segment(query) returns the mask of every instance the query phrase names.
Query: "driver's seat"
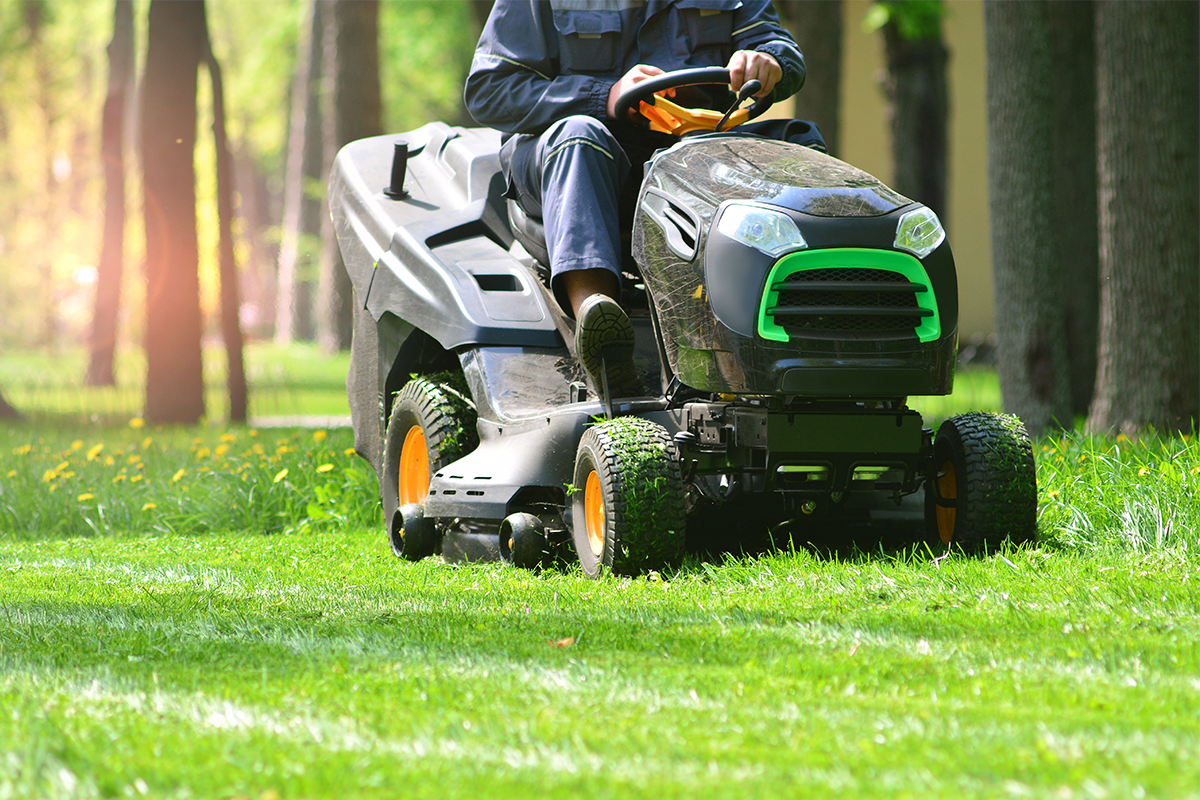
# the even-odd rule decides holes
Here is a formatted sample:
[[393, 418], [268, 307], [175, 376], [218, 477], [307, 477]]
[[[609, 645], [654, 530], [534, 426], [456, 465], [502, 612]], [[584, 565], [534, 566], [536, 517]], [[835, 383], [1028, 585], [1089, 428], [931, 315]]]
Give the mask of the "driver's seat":
[[528, 214], [515, 199], [509, 198], [506, 202], [510, 225], [513, 235], [536, 261], [539, 277], [548, 282], [550, 261], [546, 244], [544, 227], [542, 219]]

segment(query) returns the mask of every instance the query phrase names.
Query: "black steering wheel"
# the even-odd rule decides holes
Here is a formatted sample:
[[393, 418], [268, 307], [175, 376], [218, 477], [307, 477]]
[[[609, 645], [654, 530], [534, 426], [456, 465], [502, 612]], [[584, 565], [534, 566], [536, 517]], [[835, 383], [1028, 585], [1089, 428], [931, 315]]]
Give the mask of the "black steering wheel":
[[641, 120], [643, 125], [659, 131], [679, 135], [695, 131], [725, 130], [760, 116], [771, 107], [773, 101], [770, 95], [760, 99], [747, 109], [732, 110], [725, 114], [705, 109], [690, 109], [684, 108], [656, 94], [665, 90], [700, 85], [730, 85], [730, 73], [725, 67], [703, 67], [670, 72], [639, 82], [618, 96], [615, 103], [616, 119], [629, 120], [631, 113]]

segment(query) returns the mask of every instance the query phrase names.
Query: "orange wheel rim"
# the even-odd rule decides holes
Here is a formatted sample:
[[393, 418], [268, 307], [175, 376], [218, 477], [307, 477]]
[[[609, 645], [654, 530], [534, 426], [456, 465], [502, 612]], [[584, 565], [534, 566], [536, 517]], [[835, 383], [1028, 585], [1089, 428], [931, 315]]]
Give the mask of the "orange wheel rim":
[[398, 483], [399, 505], [423, 503], [427, 497], [430, 479], [429, 461], [426, 440], [422, 429], [418, 426], [412, 426], [406, 435], [400, 455]]
[[605, 541], [605, 517], [603, 495], [597, 471], [593, 470], [589, 473], [586, 483], [584, 498], [584, 513], [587, 536], [591, 551], [597, 558], [603, 554]]
[[[949, 544], [953, 541], [956, 519], [956, 508], [937, 505], [935, 513], [939, 536], [944, 543]], [[957, 501], [956, 478], [953, 463], [947, 460], [941, 467], [937, 482], [938, 496], [943, 499]]]

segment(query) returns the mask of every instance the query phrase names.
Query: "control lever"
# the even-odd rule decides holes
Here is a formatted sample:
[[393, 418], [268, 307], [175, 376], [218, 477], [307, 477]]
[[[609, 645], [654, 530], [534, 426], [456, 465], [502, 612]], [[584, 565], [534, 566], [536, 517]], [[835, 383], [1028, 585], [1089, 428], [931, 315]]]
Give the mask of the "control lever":
[[750, 80], [743, 84], [738, 93], [736, 100], [726, 112], [715, 128], [713, 132], [720, 132], [731, 116], [745, 100], [759, 92], [762, 88], [761, 82], [757, 80]]

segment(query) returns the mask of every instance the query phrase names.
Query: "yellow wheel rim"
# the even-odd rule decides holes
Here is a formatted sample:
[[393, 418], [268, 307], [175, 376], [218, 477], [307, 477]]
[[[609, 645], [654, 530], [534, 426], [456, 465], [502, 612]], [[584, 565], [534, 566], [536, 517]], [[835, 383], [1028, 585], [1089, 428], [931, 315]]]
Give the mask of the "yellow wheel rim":
[[593, 470], [589, 473], [586, 483], [584, 498], [584, 512], [586, 529], [589, 545], [593, 554], [598, 558], [603, 554], [605, 541], [605, 517], [603, 495], [597, 471]]
[[[956, 519], [956, 508], [937, 505], [935, 510], [937, 529], [943, 543], [949, 544], [953, 541]], [[938, 496], [944, 500], [957, 501], [956, 478], [953, 463], [947, 460], [940, 468], [940, 475], [937, 480]]]
[[430, 478], [429, 461], [426, 440], [422, 429], [418, 426], [412, 426], [406, 435], [400, 455], [398, 483], [399, 505], [414, 504], [424, 503], [428, 493]]

